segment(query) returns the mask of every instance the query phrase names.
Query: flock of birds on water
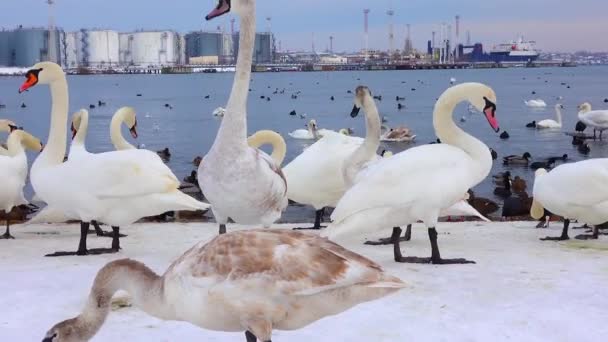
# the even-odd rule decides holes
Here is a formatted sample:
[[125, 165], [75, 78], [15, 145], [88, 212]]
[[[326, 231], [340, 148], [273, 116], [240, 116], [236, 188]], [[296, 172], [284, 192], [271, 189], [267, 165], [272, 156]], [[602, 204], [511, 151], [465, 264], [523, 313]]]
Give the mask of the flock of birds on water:
[[[393, 245], [395, 262], [443, 265], [475, 263], [464, 258], [446, 259], [440, 255], [436, 226], [440, 216], [476, 216], [485, 221], [490, 204], [469, 191], [489, 175], [496, 152], [455, 124], [451, 114], [458, 103], [466, 101], [486, 118], [491, 129], [498, 134], [497, 97], [492, 88], [480, 83], [463, 83], [451, 86], [436, 101], [432, 119], [438, 143], [417, 146], [396, 154], [378, 152], [382, 139], [415, 139], [413, 133], [404, 127], [384, 132], [373, 94], [365, 85], [355, 88], [352, 118], [364, 110], [366, 138], [352, 137], [347, 129], [339, 131], [320, 130], [312, 120], [304, 130], [292, 132], [291, 136], [317, 140], [285, 167], [281, 166], [287, 150], [282, 135], [265, 129], [247, 137], [246, 109], [255, 35], [255, 2], [251, 0], [220, 0], [206, 20], [234, 11], [241, 19], [240, 47], [233, 87], [214, 144], [200, 160], [196, 179], [208, 203], [202, 202], [180, 191], [180, 182], [157, 153], [133, 146], [120, 134], [120, 126], [126, 124], [133, 138], [137, 138], [137, 121], [134, 108], [121, 107], [111, 120], [110, 135], [116, 151], [90, 154], [84, 145], [89, 120], [87, 110], [76, 111], [69, 126], [72, 139], [67, 159], [69, 91], [62, 67], [50, 62], [37, 63], [28, 71], [20, 93], [39, 85], [49, 85], [52, 99], [49, 139], [45, 144], [9, 120], [0, 120], [0, 130], [10, 132], [5, 149], [0, 149], [0, 176], [5, 181], [0, 196], [0, 206], [7, 214], [15, 207], [28, 203], [22, 192], [28, 175], [26, 149], [40, 151], [28, 174], [37, 198], [47, 204], [29, 223], [80, 221], [80, 238], [77, 251], [59, 251], [47, 256], [90, 255], [119, 252], [121, 227], [147, 217], [174, 211], [212, 210], [220, 234], [209, 242], [200, 242], [177, 259], [161, 277], [139, 261], [123, 259], [108, 263], [97, 273], [85, 309], [76, 317], [55, 324], [46, 334], [42, 342], [88, 341], [99, 331], [110, 311], [112, 295], [121, 288], [129, 291], [135, 306], [161, 319], [187, 321], [206, 329], [221, 331], [244, 331], [247, 342], [271, 341], [272, 330], [296, 330], [329, 315], [336, 315], [360, 303], [380, 298], [406, 287], [403, 281], [386, 273], [379, 264], [336, 243], [348, 237], [391, 228], [391, 237], [366, 243], [374, 245]], [[505, 199], [504, 208], [517, 205], [521, 214], [547, 220], [552, 215], [565, 218], [562, 235], [542, 240], [567, 240], [570, 219], [591, 225], [593, 233], [576, 236], [581, 239], [598, 239], [599, 227], [608, 220], [608, 159], [598, 158], [567, 164], [568, 155], [551, 157], [544, 161], [532, 163], [530, 154], [503, 157], [505, 165], [527, 165], [537, 170], [531, 197], [527, 195], [525, 181], [506, 172], [493, 176], [496, 195]], [[312, 206], [316, 211], [314, 226], [292, 229], [271, 229], [290, 201]], [[428, 229], [431, 257], [402, 256], [401, 242], [411, 239], [411, 224], [421, 222]], [[594, 135], [573, 134], [573, 139], [583, 142], [608, 128], [608, 111], [594, 111], [587, 103], [579, 106], [579, 121], [594, 130]], [[99, 235], [112, 237], [111, 248], [87, 249], [87, 235], [91, 224]], [[556, 106], [557, 120], [545, 120], [531, 124], [537, 129], [561, 129], [561, 106]], [[229, 221], [244, 225], [260, 225], [265, 228], [227, 232]], [[334, 208], [329, 226], [321, 227], [325, 208]], [[272, 145], [270, 156], [257, 148]], [[5, 239], [12, 238], [8, 217]], [[104, 232], [98, 225], [109, 225], [113, 232]], [[302, 231], [323, 228], [319, 235]], [[539, 100], [527, 104], [541, 107]]]

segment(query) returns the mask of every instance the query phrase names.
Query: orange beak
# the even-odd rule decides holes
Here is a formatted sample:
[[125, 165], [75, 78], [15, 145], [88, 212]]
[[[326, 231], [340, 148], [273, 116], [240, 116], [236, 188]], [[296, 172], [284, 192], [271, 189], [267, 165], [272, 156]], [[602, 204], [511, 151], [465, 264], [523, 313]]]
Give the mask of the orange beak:
[[31, 73], [29, 73], [26, 80], [19, 89], [19, 93], [22, 93], [32, 87], [38, 83], [38, 77], [35, 75]]

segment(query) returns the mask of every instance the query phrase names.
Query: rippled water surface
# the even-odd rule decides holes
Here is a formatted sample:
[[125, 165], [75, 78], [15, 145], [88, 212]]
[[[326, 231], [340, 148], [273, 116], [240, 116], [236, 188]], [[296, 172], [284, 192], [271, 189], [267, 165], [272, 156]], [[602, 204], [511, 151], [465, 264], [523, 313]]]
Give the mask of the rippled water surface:
[[[448, 87], [451, 76], [459, 82], [473, 81], [486, 83], [496, 90], [498, 101], [497, 115], [501, 128], [509, 132], [510, 140], [500, 140], [480, 114], [469, 114], [466, 104], [460, 105], [453, 115], [458, 124], [496, 150], [500, 156], [530, 152], [536, 161], [548, 156], [568, 154], [572, 161], [607, 156], [608, 142], [590, 141], [591, 153], [587, 156], [581, 155], [562, 131], [539, 131], [524, 127], [529, 121], [555, 117], [554, 106], [559, 95], [563, 97], [564, 131], [572, 131], [576, 121], [576, 105], [588, 101], [596, 108], [608, 108], [604, 100], [608, 95], [608, 67], [563, 68], [349, 72], [303, 73], [255, 73], [253, 77], [248, 107], [248, 124], [250, 133], [260, 129], [272, 129], [284, 135], [288, 145], [287, 163], [295, 157], [309, 141], [292, 139], [286, 133], [305, 126], [307, 121], [314, 118], [321, 128], [337, 129], [351, 127], [359, 137], [365, 134], [363, 116], [353, 119], [349, 116], [354, 96], [346, 92], [361, 84], [369, 86], [374, 95], [382, 95], [382, 101], [377, 101], [382, 116], [386, 117], [390, 126], [405, 125], [413, 129], [417, 137], [415, 144], [389, 144], [384, 147], [395, 152], [435, 140], [432, 124], [432, 111], [436, 98]], [[91, 117], [87, 142], [88, 149], [93, 152], [106, 151], [112, 148], [109, 138], [109, 123], [114, 110], [126, 105], [135, 107], [138, 113], [139, 143], [155, 151], [169, 146], [172, 154], [169, 165], [180, 178], [191, 172], [193, 157], [205, 154], [213, 142], [220, 121], [211, 114], [216, 107], [226, 104], [234, 74], [192, 74], [188, 75], [129, 75], [69, 76], [70, 113], [103, 100], [108, 105], [90, 110]], [[48, 134], [50, 99], [48, 87], [39, 86], [20, 96], [16, 91], [23, 81], [22, 77], [1, 77], [0, 82], [0, 103], [7, 106], [0, 109], [0, 118], [10, 118], [44, 141]], [[524, 100], [542, 98], [549, 106], [545, 109], [531, 109], [524, 106]], [[489, 179], [475, 188], [479, 194], [492, 197], [493, 186]], [[528, 179], [531, 192], [533, 171], [520, 167], [511, 169], [513, 173]], [[311, 214], [309, 209], [291, 208], [287, 220]], [[406, 108], [398, 111], [395, 96], [405, 97]], [[506, 169], [496, 160], [492, 173]], [[292, 110], [306, 115], [306, 119], [288, 115]], [[272, 94], [276, 88], [285, 90], [285, 94]], [[299, 91], [297, 100], [290, 96]], [[270, 101], [261, 98], [270, 95]]]

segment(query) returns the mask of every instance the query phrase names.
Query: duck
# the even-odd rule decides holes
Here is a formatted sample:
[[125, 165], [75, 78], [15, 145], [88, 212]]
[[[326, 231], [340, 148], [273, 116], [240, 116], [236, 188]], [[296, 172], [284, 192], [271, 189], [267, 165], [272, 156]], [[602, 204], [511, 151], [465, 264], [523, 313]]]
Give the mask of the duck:
[[468, 192], [469, 197], [467, 201], [469, 205], [476, 209], [480, 214], [484, 216], [488, 216], [493, 213], [497, 211], [499, 207], [496, 202], [486, 198], [482, 197], [477, 197], [473, 190], [469, 189]]
[[533, 202], [530, 213], [533, 218], [538, 220], [543, 217], [545, 209], [564, 218], [564, 224], [561, 235], [557, 237], [547, 237], [540, 239], [546, 241], [560, 241], [569, 239], [568, 231], [570, 220], [577, 220], [594, 226], [593, 234], [576, 236], [580, 239], [598, 239], [598, 225], [602, 224], [608, 220], [608, 158], [595, 158], [573, 163], [562, 164], [549, 171], [542, 169], [536, 170], [533, 191]]
[[307, 129], [298, 129], [288, 133], [289, 136], [295, 139], [300, 139], [309, 140], [318, 139], [319, 137], [319, 132], [318, 126], [316, 120], [312, 119], [306, 124]]
[[526, 127], [529, 128], [536, 128], [536, 121], [532, 121], [532, 122], [526, 124]]
[[494, 149], [490, 148], [490, 152], [491, 154], [492, 160], [496, 160], [498, 158], [498, 154]]
[[410, 129], [404, 126], [400, 126], [395, 128], [391, 128], [384, 125], [382, 125], [382, 134], [379, 141], [388, 142], [409, 142], [414, 141], [416, 137]]
[[405, 99], [405, 97], [396, 96], [396, 100], [397, 102], [402, 101], [406, 100]]
[[[120, 249], [119, 236], [119, 227], [133, 223], [143, 217], [156, 215], [173, 210], [207, 210], [208, 205], [178, 191], [179, 181], [154, 152], [143, 150], [115, 151], [90, 155], [80, 159], [63, 161], [67, 140], [68, 85], [65, 74], [60, 66], [52, 62], [40, 62], [31, 67], [26, 74], [26, 80], [18, 91], [23, 92], [39, 84], [50, 86], [52, 101], [50, 130], [48, 144], [32, 165], [30, 178], [34, 191], [41, 200], [48, 203], [48, 207], [61, 211], [70, 217], [76, 217], [81, 223], [81, 235], [78, 250], [74, 252], [58, 252], [48, 256], [78, 255], [116, 253]], [[88, 250], [86, 245], [89, 223], [93, 220], [113, 226], [112, 248], [107, 249]]]
[[396, 262], [444, 264], [461, 264], [474, 262], [466, 259], [445, 259], [441, 257], [438, 246], [436, 226], [441, 210], [448, 208], [463, 199], [466, 192], [485, 179], [492, 167], [492, 159], [488, 146], [465, 132], [455, 124], [452, 117], [455, 106], [460, 102], [469, 101], [485, 116], [494, 132], [498, 133], [499, 127], [496, 115], [496, 94], [490, 87], [480, 83], [461, 83], [447, 89], [436, 102], [433, 114], [433, 124], [436, 134], [441, 140], [443, 144], [421, 145], [371, 163], [357, 176], [357, 181], [341, 198], [331, 216], [332, 224], [320, 234], [334, 241], [338, 241], [348, 235], [393, 226], [393, 237], [402, 235], [400, 226], [411, 224], [421, 220], [427, 228], [432, 250], [431, 258], [405, 257], [401, 255], [399, 238], [394, 238], [394, 258]]
[[10, 128], [14, 125], [7, 120], [0, 120], [0, 131], [12, 130], [7, 141], [7, 155], [0, 155], [0, 177], [2, 180], [2, 190], [0, 193], [0, 211], [3, 211], [6, 216], [6, 229], [4, 234], [0, 235], [0, 239], [15, 239], [10, 233], [10, 219], [8, 215], [13, 208], [28, 203], [23, 194], [23, 189], [26, 183], [28, 172], [28, 163], [25, 149], [29, 149], [38, 152], [42, 151], [42, 144], [39, 139], [24, 131]]
[[201, 157], [203, 156], [197, 156], [193, 159], [192, 164], [197, 167], [201, 164], [203, 158]]
[[591, 150], [589, 144], [587, 143], [582, 143], [577, 146], [578, 151], [582, 154], [587, 155], [589, 154]]
[[530, 169], [534, 170], [542, 168], [546, 169], [550, 169], [553, 168], [554, 165], [556, 160], [551, 158], [550, 158], [545, 161], [539, 161], [533, 162], [529, 165]]
[[132, 296], [134, 306], [159, 319], [189, 322], [204, 329], [225, 332], [245, 332], [246, 342], [271, 341], [273, 330], [297, 330], [323, 318], [341, 313], [361, 303], [377, 300], [407, 287], [402, 280], [389, 274], [378, 264], [341, 246], [311, 234], [286, 230], [258, 230], [232, 232], [195, 245], [173, 262], [161, 276], [142, 263], [131, 259], [120, 259], [108, 263], [98, 271], [84, 308], [78, 316], [54, 324], [44, 335], [43, 342], [72, 342], [75, 335], [83, 341], [92, 339], [101, 328], [111, 310], [111, 297], [123, 287]]
[[548, 119], [542, 120], [536, 123], [536, 128], [539, 129], [554, 129], [561, 128], [562, 126], [562, 115], [561, 110], [564, 108], [562, 104], [555, 104], [555, 109], [557, 121], [556, 120]]
[[[288, 204], [287, 193], [287, 181], [281, 169], [281, 165], [286, 153], [286, 145], [283, 137], [268, 136], [271, 140], [263, 142], [272, 145], [273, 151], [271, 156], [258, 149], [247, 146], [247, 110], [248, 88], [250, 83], [256, 26], [255, 21], [255, 0], [238, 0], [232, 1], [222, 0], [213, 14], [205, 18], [209, 20], [233, 10], [240, 19], [239, 48], [234, 79], [225, 114], [213, 144], [198, 168], [198, 180], [206, 199], [210, 202], [215, 219], [219, 226], [219, 233], [224, 235], [229, 218], [240, 224], [261, 224], [266, 228], [278, 220]], [[217, 9], [225, 9], [225, 12], [219, 13]]]
[[398, 103], [397, 106], [398, 110], [400, 110], [406, 107], [402, 104], [400, 103]]
[[517, 193], [525, 192], [527, 188], [527, 184], [525, 180], [518, 176], [515, 176], [511, 183], [511, 187], [514, 192]]
[[226, 111], [226, 109], [222, 107], [218, 107], [212, 112], [213, 116], [219, 117], [223, 117]]
[[499, 137], [501, 137], [499, 138], [505, 140], [510, 138], [510, 136], [507, 131], [503, 131], [500, 135]]
[[[321, 222], [326, 207], [335, 207], [347, 188], [354, 180], [355, 176], [367, 162], [379, 158], [376, 154], [379, 145], [380, 131], [380, 120], [377, 107], [368, 88], [362, 86], [355, 90], [355, 103], [351, 112], [353, 118], [358, 115], [361, 107], [365, 110], [366, 134], [365, 139], [343, 135], [338, 133], [328, 132], [319, 140], [307, 148], [284, 168], [288, 186], [288, 199], [298, 203], [312, 206], [315, 210], [315, 221], [313, 227], [297, 227], [301, 229], [322, 229]], [[356, 152], [358, 157], [354, 158]]]
[[168, 147], [165, 147], [164, 149], [156, 151], [156, 152], [161, 159], [165, 162], [169, 161], [171, 157], [171, 153]]
[[509, 174], [504, 177], [501, 185], [496, 187], [493, 192], [497, 197], [504, 198], [510, 197], [512, 193], [511, 188], [512, 180], [510, 176], [510, 174]]
[[503, 164], [506, 165], [528, 165], [532, 156], [529, 152], [524, 152], [522, 156], [515, 155], [511, 155], [504, 157], [503, 158]]
[[524, 100], [525, 105], [529, 107], [536, 108], [543, 108], [547, 106], [546, 102], [544, 100], [540, 99], [533, 99], [525, 101]]
[[530, 209], [532, 204], [532, 200], [527, 193], [524, 191], [518, 193], [514, 196], [510, 196], [504, 199], [502, 211], [501, 216], [504, 218], [520, 217], [529, 215]]
[[584, 132], [587, 126], [581, 121], [577, 121], [577, 122], [575, 126], [575, 131], [579, 133], [580, 133]]
[[578, 106], [578, 117], [580, 121], [584, 123], [584, 124], [593, 128], [594, 132], [593, 138], [596, 139], [596, 131], [599, 131], [599, 139], [602, 140], [602, 134], [604, 130], [608, 129], [608, 110], [593, 110], [590, 104], [586, 102]]

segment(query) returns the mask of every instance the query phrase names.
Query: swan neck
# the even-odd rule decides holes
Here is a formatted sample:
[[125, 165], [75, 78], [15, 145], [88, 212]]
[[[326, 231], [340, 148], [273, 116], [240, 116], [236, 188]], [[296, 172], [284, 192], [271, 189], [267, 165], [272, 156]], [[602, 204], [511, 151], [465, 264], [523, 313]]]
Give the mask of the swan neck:
[[362, 145], [359, 146], [345, 163], [343, 167], [343, 175], [348, 186], [352, 185], [357, 174], [363, 167], [368, 162], [376, 155], [380, 143], [381, 129], [381, 124], [377, 107], [373, 99], [368, 98], [363, 105], [363, 108], [365, 112], [366, 128], [366, 136]]
[[107, 263], [98, 273], [94, 281], [88, 300], [82, 313], [70, 321], [77, 335], [84, 340], [88, 340], [94, 336], [104, 323], [110, 311], [112, 296], [119, 290], [125, 290], [130, 294], [136, 306], [151, 315], [158, 317], [168, 317], [162, 310], [164, 305], [163, 294], [163, 278], [159, 276], [142, 263], [127, 259]]
[[255, 11], [253, 10], [245, 14], [240, 17], [239, 48], [233, 85], [226, 109], [220, 128], [219, 135], [223, 137], [230, 137], [234, 140], [238, 140], [245, 142], [247, 135], [247, 124], [246, 109], [250, 83], [256, 24]]
[[20, 155], [25, 155], [25, 147], [23, 146], [23, 142], [24, 136], [21, 132], [17, 131], [9, 135], [6, 145], [7, 145], [7, 155], [13, 157]]
[[557, 121], [561, 126], [562, 122], [562, 116], [561, 109], [558, 107], [556, 107], [556, 113]]
[[247, 141], [249, 146], [253, 148], [258, 148], [266, 144], [270, 144], [272, 147], [272, 152], [270, 157], [274, 160], [278, 167], [280, 166], [284, 160], [287, 150], [286, 144], [283, 138], [278, 133], [271, 131], [259, 131], [249, 137]]
[[81, 146], [85, 146], [86, 137], [88, 129], [89, 121], [89, 117], [88, 112], [84, 111], [81, 112], [81, 117], [79, 125], [76, 129], [77, 129], [77, 132], [72, 144], [75, 145]]
[[114, 115], [111, 121], [110, 128], [110, 135], [112, 143], [117, 151], [121, 150], [136, 149], [136, 147], [131, 144], [126, 140], [122, 134], [121, 127], [122, 123], [125, 122], [125, 116], [124, 112], [119, 112], [118, 114]]
[[445, 91], [436, 103], [433, 115], [433, 125], [437, 136], [442, 142], [459, 148], [468, 154], [476, 162], [479, 173], [478, 177], [480, 182], [489, 172], [492, 165], [492, 158], [488, 147], [482, 142], [457, 126], [453, 120], [453, 112], [457, 104], [463, 101], [470, 101], [470, 94], [475, 92], [472, 86], [462, 85], [453, 87]]
[[67, 140], [67, 125], [68, 103], [69, 103], [67, 82], [64, 75], [59, 79], [50, 84], [50, 90], [52, 101], [50, 129], [47, 144], [38, 159], [45, 162], [47, 164], [54, 165], [62, 163], [65, 155]]

